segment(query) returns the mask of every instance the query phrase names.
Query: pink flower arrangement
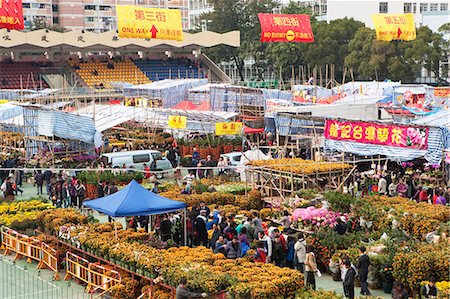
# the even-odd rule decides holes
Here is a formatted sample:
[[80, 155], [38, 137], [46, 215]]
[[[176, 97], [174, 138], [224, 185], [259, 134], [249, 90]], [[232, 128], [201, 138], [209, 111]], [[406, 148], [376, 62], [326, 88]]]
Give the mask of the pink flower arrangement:
[[426, 144], [425, 130], [418, 128], [408, 128], [407, 131], [406, 145], [411, 146], [418, 146], [418, 148], [424, 148]]
[[320, 227], [320, 226], [325, 227], [325, 226], [334, 227], [336, 224], [336, 218], [344, 217], [346, 222], [348, 219], [348, 215], [338, 212], [330, 211], [325, 208], [321, 208], [309, 207], [304, 209], [297, 209], [293, 211], [292, 218], [296, 221], [303, 221], [307, 224], [311, 224]]

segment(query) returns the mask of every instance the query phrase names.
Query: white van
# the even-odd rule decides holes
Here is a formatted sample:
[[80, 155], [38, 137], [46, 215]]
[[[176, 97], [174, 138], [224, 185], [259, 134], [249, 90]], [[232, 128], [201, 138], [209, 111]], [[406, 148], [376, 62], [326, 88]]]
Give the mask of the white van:
[[140, 150], [136, 151], [129, 151], [109, 153], [104, 154], [101, 156], [106, 158], [108, 164], [110, 163], [113, 168], [117, 167], [121, 168], [125, 164], [128, 169], [132, 166], [136, 169], [143, 169], [146, 163], [150, 168], [152, 163], [155, 159], [156, 163], [156, 170], [173, 170], [172, 166], [169, 160], [161, 155], [163, 154], [156, 150]]

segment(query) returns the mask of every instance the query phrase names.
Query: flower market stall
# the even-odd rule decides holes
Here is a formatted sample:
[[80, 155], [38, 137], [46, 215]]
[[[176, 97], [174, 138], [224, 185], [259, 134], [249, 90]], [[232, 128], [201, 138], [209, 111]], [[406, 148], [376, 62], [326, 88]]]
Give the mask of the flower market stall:
[[184, 243], [187, 244], [186, 221], [186, 203], [168, 199], [158, 195], [144, 188], [133, 179], [125, 188], [111, 195], [96, 199], [84, 202], [84, 206], [98, 211], [114, 218], [132, 216], [147, 216], [168, 213], [183, 210], [184, 212], [184, 234], [185, 238]]
[[249, 166], [246, 170], [246, 177], [250, 179], [254, 188], [259, 189], [265, 196], [270, 197], [278, 196], [285, 197], [285, 196], [292, 197], [297, 189], [314, 188], [324, 189], [327, 185], [335, 189], [339, 187], [344, 178], [348, 176], [354, 168], [352, 165], [345, 163], [319, 162], [297, 158], [290, 159], [257, 160], [249, 162]]

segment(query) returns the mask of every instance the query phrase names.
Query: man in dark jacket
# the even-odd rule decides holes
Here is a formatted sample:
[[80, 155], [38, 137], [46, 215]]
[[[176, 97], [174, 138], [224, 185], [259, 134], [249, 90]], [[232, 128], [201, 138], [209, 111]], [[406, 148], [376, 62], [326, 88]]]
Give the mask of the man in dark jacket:
[[104, 191], [103, 181], [99, 181], [97, 187], [97, 196], [98, 198], [103, 197], [105, 196]]
[[51, 177], [53, 173], [49, 170], [46, 170], [44, 173], [44, 180], [46, 184], [47, 190], [47, 195], [50, 195], [51, 186], [50, 181]]
[[357, 265], [358, 272], [361, 284], [361, 295], [364, 295], [371, 296], [371, 294], [368, 288], [367, 280], [370, 262], [370, 260], [369, 256], [365, 253], [366, 249], [363, 245], [359, 248], [360, 254]]
[[44, 182], [44, 176], [41, 171], [42, 170], [38, 170], [35, 176], [35, 183], [37, 187], [37, 195], [39, 195], [43, 193], [43, 190], [42, 190]]
[[176, 290], [176, 299], [180, 299], [199, 298], [203, 298], [207, 297], [207, 294], [205, 293], [197, 293], [191, 292], [187, 289], [186, 284], [187, 284], [187, 280], [186, 278], [182, 278]]
[[200, 215], [198, 215], [194, 221], [193, 225], [194, 231], [194, 245], [197, 246], [202, 245], [206, 247], [207, 245], [208, 238], [207, 234], [206, 225], [207, 218], [206, 217], [206, 210], [202, 210], [201, 212], [200, 210]]
[[356, 275], [356, 271], [351, 266], [350, 260], [346, 259], [344, 262], [344, 264], [347, 269], [347, 270], [344, 281], [344, 286], [345, 296], [350, 299], [351, 299], [355, 298], [354, 291], [354, 279]]

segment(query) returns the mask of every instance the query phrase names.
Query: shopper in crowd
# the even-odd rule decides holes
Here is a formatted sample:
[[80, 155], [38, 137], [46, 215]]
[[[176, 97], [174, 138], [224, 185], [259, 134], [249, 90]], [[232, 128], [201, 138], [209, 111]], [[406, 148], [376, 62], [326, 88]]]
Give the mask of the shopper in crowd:
[[206, 224], [207, 220], [206, 216], [207, 214], [206, 210], [201, 210], [199, 215], [195, 218], [195, 220], [193, 224], [194, 232], [194, 245], [197, 246], [202, 245], [206, 247], [207, 245], [207, 235]]
[[233, 236], [232, 240], [228, 242], [225, 248], [226, 253], [226, 257], [229, 259], [234, 259], [238, 258], [242, 256], [242, 245], [237, 236]]
[[81, 209], [86, 195], [86, 188], [79, 179], [76, 186], [76, 191], [78, 203], [78, 208]]
[[305, 268], [306, 282], [305, 286], [314, 290], [316, 289], [315, 273], [316, 273], [318, 269], [317, 267], [316, 258], [311, 245], [307, 245], [306, 248], [306, 255], [304, 263]]
[[409, 295], [407, 291], [404, 287], [403, 284], [397, 281], [396, 280], [393, 284], [392, 294], [392, 298], [395, 299], [408, 299], [409, 297]]
[[387, 195], [387, 190], [388, 184], [387, 186], [387, 181], [384, 176], [381, 176], [379, 181], [378, 184], [378, 191], [379, 195]]
[[366, 253], [366, 248], [362, 245], [359, 249], [360, 256], [358, 260], [357, 267], [360, 280], [361, 284], [361, 295], [364, 295], [371, 296], [371, 294], [368, 288], [367, 278], [368, 278], [369, 267], [370, 263], [370, 259], [368, 255]]
[[438, 290], [435, 284], [436, 282], [437, 281], [433, 278], [431, 278], [429, 282], [430, 283], [425, 284], [423, 288], [422, 295], [426, 296], [424, 297], [427, 298], [437, 298], [438, 294]]
[[37, 172], [34, 179], [35, 179], [35, 184], [37, 188], [37, 195], [43, 194], [44, 175], [41, 171], [42, 170], [37, 170]]
[[186, 278], [182, 278], [176, 290], [176, 299], [180, 299], [199, 298], [205, 298], [208, 296], [207, 293], [198, 293], [190, 292], [188, 288], [187, 290], [187, 280]]
[[355, 298], [354, 284], [354, 280], [356, 275], [356, 271], [351, 267], [351, 264], [349, 259], [344, 260], [344, 264], [347, 270], [345, 276], [344, 285], [346, 298], [353, 299]]
[[264, 246], [265, 249], [267, 253], [266, 258], [266, 263], [268, 263], [272, 262], [272, 241], [270, 237], [266, 235], [265, 234], [262, 230], [257, 233], [257, 240], [261, 242]]
[[304, 273], [304, 262], [306, 258], [306, 241], [303, 233], [298, 233], [298, 238], [294, 246], [294, 250], [296, 255], [296, 259], [297, 261], [295, 264], [296, 269], [303, 273]]

